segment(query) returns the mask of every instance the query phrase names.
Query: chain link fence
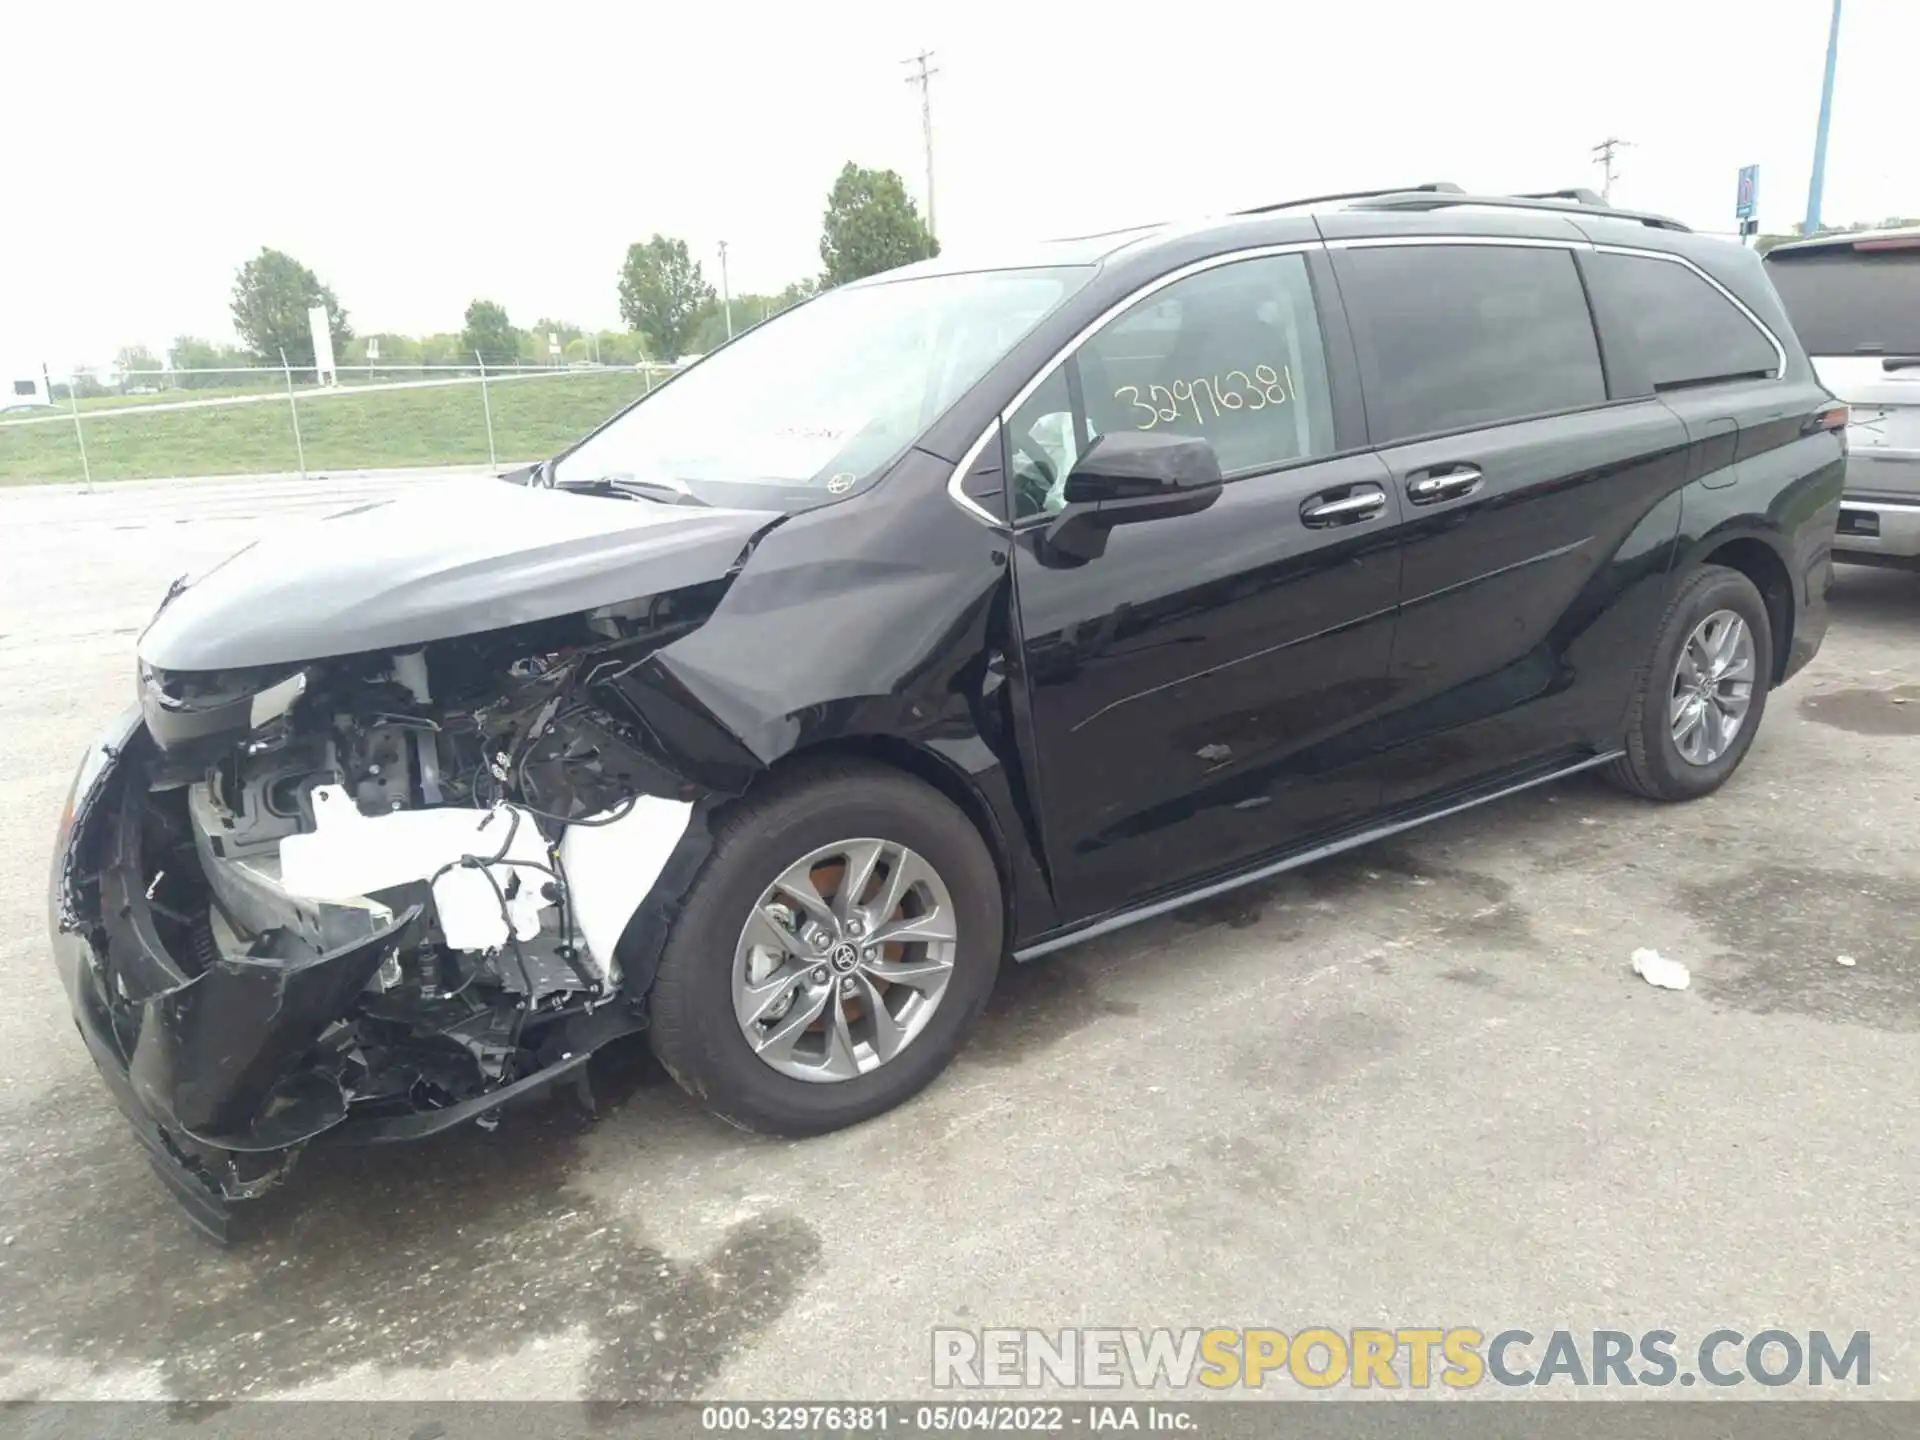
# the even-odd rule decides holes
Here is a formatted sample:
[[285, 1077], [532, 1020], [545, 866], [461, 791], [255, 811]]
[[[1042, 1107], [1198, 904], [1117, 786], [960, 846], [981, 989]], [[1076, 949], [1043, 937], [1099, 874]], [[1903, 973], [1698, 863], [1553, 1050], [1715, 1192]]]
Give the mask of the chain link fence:
[[469, 464], [511, 465], [548, 457], [657, 385], [678, 367], [668, 364], [490, 367], [477, 361], [470, 365], [354, 365], [325, 376], [290, 366], [126, 372], [105, 389], [84, 372], [0, 377], [0, 484], [75, 482], [88, 486], [112, 480], [280, 473], [307, 475], [330, 471]]

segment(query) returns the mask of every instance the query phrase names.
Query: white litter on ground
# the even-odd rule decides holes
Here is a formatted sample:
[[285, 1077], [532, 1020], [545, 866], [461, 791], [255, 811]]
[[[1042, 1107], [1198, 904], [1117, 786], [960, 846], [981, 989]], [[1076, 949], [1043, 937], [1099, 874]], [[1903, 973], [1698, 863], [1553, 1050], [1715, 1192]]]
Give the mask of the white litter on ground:
[[1836, 957], [1836, 963], [1843, 967], [1851, 968], [1856, 965], [1856, 961], [1853, 956], [1843, 954]]
[[1684, 990], [1690, 987], [1690, 972], [1684, 964], [1664, 957], [1655, 949], [1635, 949], [1631, 957], [1632, 970], [1651, 985], [1663, 989]]

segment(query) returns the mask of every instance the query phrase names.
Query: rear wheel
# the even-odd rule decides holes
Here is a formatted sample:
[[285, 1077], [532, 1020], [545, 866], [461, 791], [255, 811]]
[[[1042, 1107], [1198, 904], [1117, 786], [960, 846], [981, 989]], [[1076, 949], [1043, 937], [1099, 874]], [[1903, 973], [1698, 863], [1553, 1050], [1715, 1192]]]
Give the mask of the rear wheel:
[[1708, 565], [1687, 576], [1670, 604], [1649, 662], [1639, 679], [1630, 714], [1626, 754], [1610, 767], [1609, 778], [1634, 793], [1661, 800], [1688, 800], [1716, 790], [1738, 767], [1753, 742], [1764, 711], [1773, 664], [1771, 622], [1760, 594], [1746, 575], [1726, 567]]
[[904, 774], [876, 766], [837, 763], [776, 778], [720, 814], [715, 823], [715, 848], [670, 936], [651, 995], [652, 1048], [681, 1086], [724, 1118], [746, 1129], [792, 1135], [822, 1133], [872, 1117], [915, 1094], [941, 1071], [962, 1042], [991, 992], [1002, 946], [1002, 902], [995, 864], [973, 824], [943, 796]]

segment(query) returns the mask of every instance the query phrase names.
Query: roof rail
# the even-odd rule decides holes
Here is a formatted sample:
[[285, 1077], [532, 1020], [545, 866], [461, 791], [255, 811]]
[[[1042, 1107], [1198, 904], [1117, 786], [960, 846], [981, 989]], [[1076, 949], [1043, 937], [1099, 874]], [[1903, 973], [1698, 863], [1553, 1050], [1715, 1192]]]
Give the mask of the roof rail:
[[[1433, 182], [1425, 184], [1320, 195], [1267, 204], [1231, 212], [1235, 216], [1257, 215], [1291, 208], [1384, 196], [1415, 194], [1463, 194], [1461, 187], [1447, 182]], [[1165, 226], [1166, 220], [1080, 235], [1049, 237], [1045, 243], [1063, 243], [1099, 239], [1151, 230]]]
[[1592, 213], [1611, 218], [1633, 221], [1651, 228], [1690, 233], [1690, 227], [1670, 217], [1643, 212], [1615, 209], [1589, 191], [1577, 190], [1506, 196], [1475, 196], [1454, 191], [1444, 193], [1419, 190], [1354, 197], [1354, 208], [1365, 209], [1420, 211], [1462, 206], [1521, 209], [1570, 214]]
[[1519, 199], [1558, 199], [1572, 201], [1585, 206], [1596, 208], [1612, 208], [1601, 195], [1588, 188], [1574, 187], [1542, 192], [1516, 192], [1512, 198]]
[[1464, 193], [1459, 186], [1446, 182], [1432, 182], [1418, 185], [1311, 196], [1253, 207], [1232, 212], [1237, 215], [1253, 215], [1317, 204], [1369, 199], [1377, 197], [1404, 195], [1459, 195]]

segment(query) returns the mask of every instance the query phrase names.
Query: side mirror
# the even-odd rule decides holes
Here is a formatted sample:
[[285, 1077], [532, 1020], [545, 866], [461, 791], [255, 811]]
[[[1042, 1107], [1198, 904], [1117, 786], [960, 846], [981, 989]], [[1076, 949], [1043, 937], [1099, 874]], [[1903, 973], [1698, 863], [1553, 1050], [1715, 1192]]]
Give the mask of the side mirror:
[[[1198, 493], [1211, 490], [1216, 496], [1223, 478], [1213, 446], [1203, 438], [1142, 431], [1122, 431], [1098, 437], [1069, 473], [1063, 492], [1067, 505], [1116, 503], [1125, 502], [1190, 500]], [[1170, 512], [1150, 506], [1156, 515]], [[1189, 513], [1184, 508], [1170, 513]]]
[[1203, 438], [1137, 431], [1122, 431], [1097, 438], [1069, 473], [1063, 490], [1066, 505], [1043, 535], [1041, 551], [1044, 562], [1071, 567], [1103, 555], [1111, 527], [1200, 512], [1215, 503], [1222, 490], [1222, 472], [1212, 445]]

